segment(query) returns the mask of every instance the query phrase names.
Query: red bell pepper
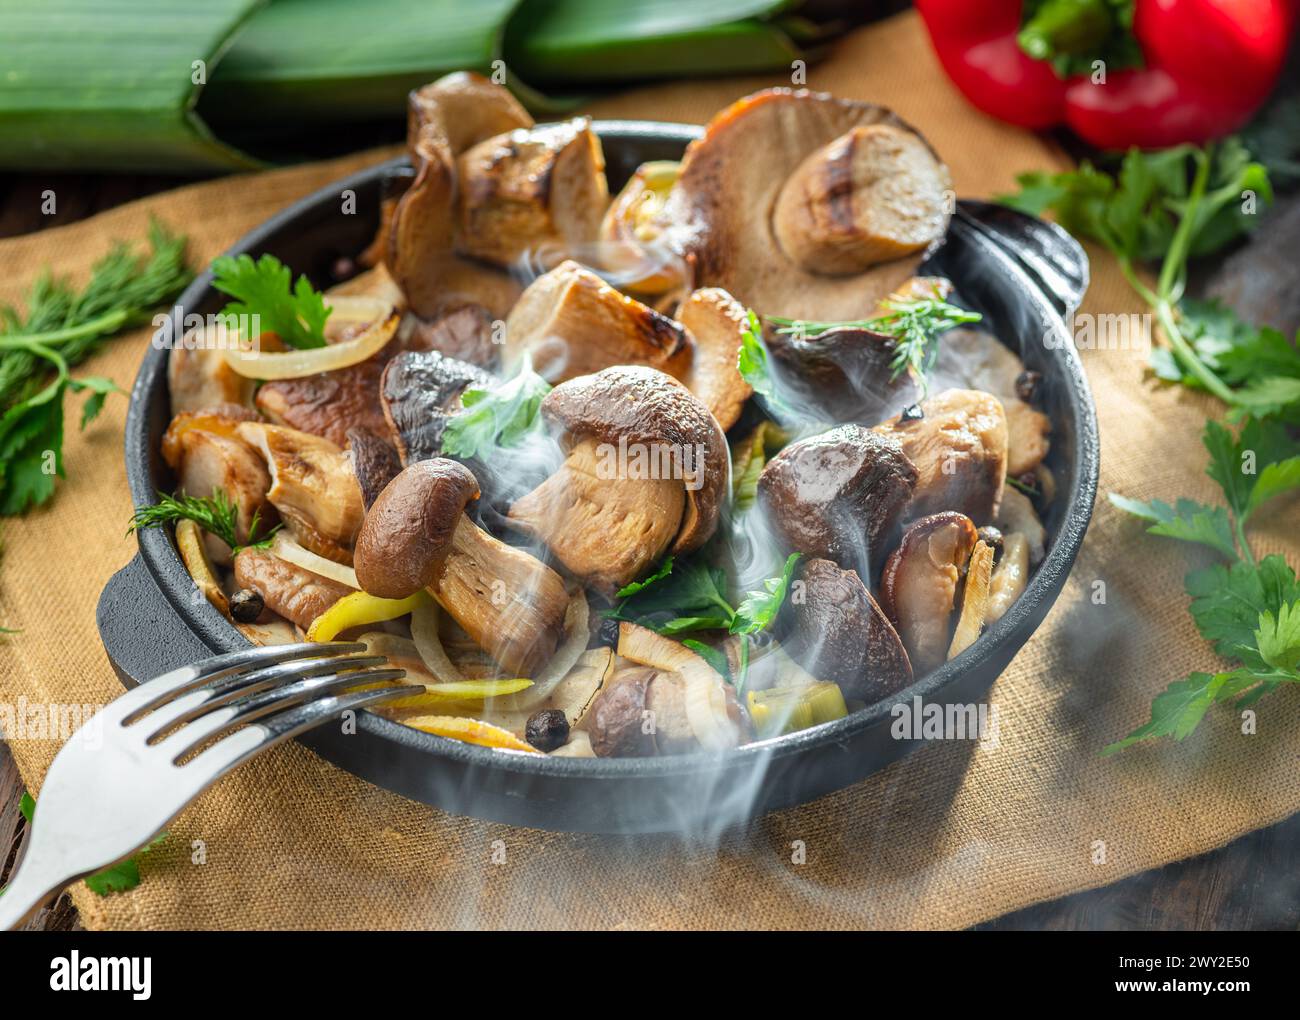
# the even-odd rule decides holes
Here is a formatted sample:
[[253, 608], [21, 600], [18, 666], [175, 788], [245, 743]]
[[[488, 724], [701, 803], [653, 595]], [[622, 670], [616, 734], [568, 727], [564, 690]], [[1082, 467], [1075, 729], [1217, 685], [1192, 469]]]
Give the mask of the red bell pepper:
[[1049, 0], [1025, 4], [1020, 0], [915, 0], [946, 73], [975, 106], [1000, 119], [1035, 130], [1065, 123], [1087, 142], [1106, 149], [1161, 148], [1185, 142], [1200, 143], [1238, 130], [1269, 95], [1282, 69], [1295, 18], [1296, 0]]

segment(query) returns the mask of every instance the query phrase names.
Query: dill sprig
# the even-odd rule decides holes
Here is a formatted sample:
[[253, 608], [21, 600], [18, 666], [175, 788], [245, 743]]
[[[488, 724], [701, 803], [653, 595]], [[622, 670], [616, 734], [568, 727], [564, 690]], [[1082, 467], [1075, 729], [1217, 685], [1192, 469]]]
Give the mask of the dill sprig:
[[241, 544], [238, 540], [238, 509], [222, 489], [215, 489], [211, 497], [194, 497], [182, 494], [170, 495], [160, 491], [158, 503], [137, 508], [132, 517], [127, 534], [138, 530], [165, 526], [187, 518], [229, 545], [233, 555], [242, 549], [258, 549], [267, 547], [279, 529], [278, 525], [259, 539], [257, 533], [260, 521], [260, 511], [255, 512], [250, 522], [248, 543]]
[[119, 243], [93, 265], [90, 279], [78, 293], [67, 281], [44, 272], [31, 287], [24, 316], [12, 306], [0, 306], [0, 410], [32, 396], [42, 385], [54, 360], [45, 352], [56, 351], [66, 367], [74, 366], [93, 353], [103, 339], [124, 329], [146, 322], [153, 309], [177, 295], [193, 276], [185, 260], [186, 238], [171, 233], [155, 220], [149, 228], [149, 253], [139, 253], [131, 244]]
[[867, 330], [891, 337], [896, 342], [896, 349], [890, 364], [893, 379], [908, 371], [916, 380], [924, 396], [928, 390], [927, 377], [938, 355], [937, 338], [946, 331], [960, 325], [978, 322], [983, 316], [943, 301], [936, 290], [934, 296], [914, 298], [890, 298], [881, 303], [882, 313], [867, 319], [829, 322], [768, 317], [769, 321], [778, 326], [777, 332], [782, 334], [815, 335], [839, 328], [851, 328]]

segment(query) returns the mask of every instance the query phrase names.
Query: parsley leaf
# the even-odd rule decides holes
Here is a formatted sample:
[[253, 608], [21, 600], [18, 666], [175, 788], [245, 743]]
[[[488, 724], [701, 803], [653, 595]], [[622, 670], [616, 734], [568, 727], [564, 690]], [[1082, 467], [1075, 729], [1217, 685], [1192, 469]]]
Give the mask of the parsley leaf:
[[466, 459], [475, 457], [484, 458], [495, 448], [514, 446], [541, 427], [540, 404], [552, 387], [532, 369], [530, 362], [526, 357], [517, 374], [504, 384], [491, 390], [472, 388], [465, 391], [461, 398], [464, 409], [449, 420], [442, 436], [442, 447], [445, 454]]
[[687, 638], [682, 641], [683, 645], [691, 649], [701, 656], [725, 681], [732, 682], [729, 660], [724, 652], [715, 647], [695, 639]]
[[325, 347], [324, 327], [331, 312], [322, 295], [301, 275], [294, 284], [291, 270], [272, 255], [264, 254], [256, 262], [246, 253], [235, 257], [223, 256], [212, 261], [213, 288], [236, 299], [226, 305], [221, 314], [233, 320], [237, 317], [255, 317], [262, 331], [273, 333], [285, 344], [296, 349]]
[[1202, 636], [1213, 644], [1215, 652], [1225, 658], [1241, 660], [1247, 666], [1262, 670], [1268, 667], [1257, 646], [1255, 634], [1265, 613], [1278, 613], [1282, 607], [1300, 599], [1300, 581], [1282, 556], [1272, 554], [1255, 565], [1239, 561], [1228, 567], [1218, 565], [1189, 573], [1185, 580], [1186, 592], [1192, 599], [1189, 610]]
[[1300, 665], [1300, 600], [1280, 606], [1276, 612], [1266, 611], [1259, 616], [1259, 628], [1255, 633], [1255, 643], [1264, 662], [1279, 670], [1295, 673]]
[[1223, 507], [1208, 507], [1187, 499], [1179, 499], [1174, 507], [1158, 499], [1146, 503], [1111, 493], [1109, 497], [1111, 503], [1120, 509], [1154, 523], [1148, 530], [1149, 533], [1201, 544], [1217, 550], [1233, 560], [1237, 557], [1230, 518]]
[[730, 626], [731, 634], [752, 634], [765, 629], [773, 623], [787, 595], [793, 574], [802, 554], [796, 552], [789, 555], [780, 573], [764, 581], [761, 590], [749, 592], [736, 611]]
[[1176, 740], [1181, 740], [1195, 730], [1210, 707], [1217, 701], [1226, 700], [1256, 683], [1256, 678], [1247, 671], [1240, 670], [1215, 674], [1192, 673], [1186, 679], [1172, 683], [1152, 701], [1151, 720], [1120, 740], [1103, 748], [1102, 755], [1110, 755], [1144, 740], [1164, 736], [1171, 736]]

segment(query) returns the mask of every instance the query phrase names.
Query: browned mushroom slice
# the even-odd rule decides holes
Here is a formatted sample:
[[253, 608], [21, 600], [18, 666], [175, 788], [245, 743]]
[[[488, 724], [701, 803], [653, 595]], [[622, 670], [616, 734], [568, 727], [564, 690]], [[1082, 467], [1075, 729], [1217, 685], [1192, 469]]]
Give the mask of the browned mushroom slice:
[[650, 686], [660, 673], [644, 666], [620, 669], [603, 687], [587, 714], [583, 724], [590, 738], [593, 751], [598, 757], [650, 757], [656, 753], [655, 737], [652, 728], [646, 725]]
[[225, 357], [225, 345], [233, 343], [223, 325], [219, 324], [186, 334], [170, 352], [168, 362], [168, 382], [172, 414], [200, 411], [217, 404], [251, 405], [256, 382], [233, 371]]
[[257, 391], [256, 406], [273, 423], [317, 435], [340, 447], [346, 445], [348, 429], [358, 425], [378, 435], [386, 434], [388, 427], [379, 398], [380, 382], [395, 345], [391, 344], [370, 358], [349, 367], [311, 375], [265, 382]]
[[432, 321], [409, 318], [402, 326], [407, 350], [436, 351], [445, 356], [488, 369], [497, 361], [500, 348], [494, 341], [494, 319], [480, 305], [470, 304], [452, 310]]
[[266, 608], [304, 628], [341, 598], [352, 593], [352, 589], [336, 581], [310, 572], [264, 550], [243, 549], [234, 561], [235, 579], [240, 588], [254, 588], [263, 598]]
[[972, 645], [979, 636], [984, 626], [990, 599], [990, 585], [994, 554], [993, 547], [981, 540], [977, 542], [970, 557], [963, 586], [961, 610], [946, 657], [954, 658]]
[[907, 520], [946, 510], [960, 511], [981, 524], [992, 522], [997, 513], [1005, 484], [1007, 456], [1007, 424], [1000, 400], [982, 391], [953, 389], [927, 399], [920, 404], [921, 416], [903, 415], [875, 427], [874, 431], [900, 441], [904, 452], [919, 472], [914, 493], [905, 515]]
[[[618, 366], [560, 384], [545, 397], [540, 408], [545, 419], [563, 429], [562, 441], [568, 452], [559, 484], [546, 483], [514, 504], [507, 520], [544, 540], [567, 568], [607, 594], [633, 580], [663, 552], [684, 553], [698, 548], [713, 535], [728, 482], [729, 456], [724, 433], [706, 407], [680, 383], [664, 373], [642, 366]], [[626, 514], [647, 498], [660, 510], [647, 514], [638, 507], [633, 520], [645, 523], [642, 535], [627, 527]], [[550, 517], [544, 508], [556, 505], [591, 508], [567, 517]], [[669, 519], [680, 513], [680, 528], [656, 527], [655, 512]], [[637, 541], [631, 546], [610, 541], [610, 530], [617, 530], [622, 542]]]
[[300, 544], [319, 555], [344, 563], [351, 563], [351, 549], [363, 518], [361, 492], [347, 456], [339, 447], [325, 439], [287, 427], [257, 423], [243, 423], [238, 428], [239, 437], [259, 452], [269, 469], [271, 485], [265, 496], [279, 512], [287, 528]]
[[694, 341], [693, 357], [682, 381], [710, 410], [724, 431], [733, 426], [740, 416], [744, 403], [752, 395], [752, 388], [741, 376], [737, 366], [742, 333], [747, 323], [746, 310], [722, 289], [710, 288], [693, 292], [678, 310], [677, 317]]
[[460, 397], [467, 388], [489, 388], [496, 382], [491, 375], [471, 364], [430, 351], [416, 352], [401, 353], [390, 361], [381, 381], [381, 397], [383, 412], [403, 463], [408, 464], [440, 455], [442, 435], [448, 420], [461, 409]]
[[535, 558], [501, 542], [479, 529], [464, 513], [464, 506], [479, 493], [473, 473], [455, 461], [439, 458], [410, 464], [385, 488], [366, 515], [357, 544], [355, 562], [358, 579], [366, 591], [384, 598], [404, 598], [425, 587], [478, 646], [514, 675], [530, 676], [551, 657], [563, 632], [569, 597], [559, 576]]
[[192, 430], [206, 431], [226, 438], [237, 438], [236, 429], [241, 422], [258, 420], [259, 416], [255, 411], [242, 405], [230, 404], [217, 404], [195, 412], [182, 412], [175, 414], [168, 426], [160, 445], [163, 460], [175, 471], [180, 469], [182, 452], [182, 440], [185, 434]]
[[951, 181], [947, 170], [919, 135], [908, 129], [881, 123], [854, 128], [807, 156], [782, 187], [774, 212], [774, 232], [785, 253], [808, 272], [837, 275], [857, 274], [873, 265], [919, 251], [943, 235], [947, 224]]
[[505, 363], [514, 364], [528, 351], [535, 370], [550, 382], [560, 382], [617, 365], [645, 365], [666, 370], [674, 357], [689, 343], [682, 325], [614, 289], [595, 274], [571, 261], [566, 261], [534, 281], [521, 296], [506, 321]]
[[578, 254], [595, 241], [608, 199], [601, 146], [586, 117], [564, 123], [514, 131], [487, 139], [462, 154], [459, 159], [459, 218], [456, 244], [458, 251], [508, 269], [517, 265], [528, 256], [542, 254], [557, 258]]
[[360, 488], [364, 509], [369, 509], [385, 486], [401, 471], [402, 466], [400, 458], [394, 447], [386, 441], [363, 427], [352, 427], [347, 432], [347, 453]]
[[881, 579], [882, 606], [897, 628], [915, 671], [922, 675], [945, 662], [955, 597], [962, 574], [977, 541], [977, 532], [971, 520], [961, 513], [943, 512], [916, 520], [906, 531], [899, 546], [887, 560]]
[[677, 175], [680, 164], [675, 161], [653, 161], [641, 165], [611, 203], [601, 224], [600, 251], [602, 267], [620, 288], [644, 295], [662, 295], [685, 282], [689, 271], [680, 258], [670, 251], [661, 238], [662, 226], [657, 220]]
[[431, 319], [444, 310], [471, 302], [483, 304], [494, 316], [503, 315], [518, 294], [518, 287], [508, 275], [461, 259], [453, 250], [457, 201], [456, 158], [483, 139], [532, 124], [532, 120], [506, 90], [477, 75], [462, 73], [445, 77], [412, 93], [408, 105], [408, 150], [417, 174], [392, 211], [385, 248], [385, 264], [416, 315]]
[[[259, 518], [259, 533], [274, 523], [275, 511], [267, 502], [267, 492], [271, 485], [271, 478], [260, 456], [238, 433], [239, 424], [232, 419], [219, 416], [203, 416], [225, 431], [219, 432], [203, 427], [186, 427], [177, 417], [164, 440], [164, 449], [170, 453], [169, 459], [176, 471], [181, 491], [192, 497], [208, 497], [219, 491], [237, 507], [237, 536], [240, 541], [248, 541], [254, 516]], [[210, 534], [204, 539], [208, 554], [215, 562], [225, 565], [230, 564], [230, 548], [220, 539]]]
[[1020, 397], [1017, 391], [1017, 380], [1025, 369], [1020, 358], [994, 336], [975, 329], [956, 329], [944, 334], [931, 379], [936, 388], [957, 387], [980, 390], [993, 394], [1001, 401], [1006, 416], [1008, 436], [1007, 473], [1013, 478], [1032, 470], [1046, 457], [1050, 447], [1051, 421], [1047, 416]]
[[[695, 262], [695, 286], [721, 286], [745, 305], [765, 314], [824, 321], [858, 320], [870, 315], [879, 301], [915, 272], [921, 255], [909, 254], [847, 277], [811, 271], [787, 253], [777, 235], [773, 212], [784, 193], [787, 204], [795, 201], [801, 182], [817, 168], [812, 164], [797, 176], [808, 157], [859, 128], [882, 124], [908, 138], [908, 150], [924, 143], [916, 132], [883, 107], [801, 90], [771, 89], [741, 99], [713, 117], [703, 138], [690, 146], [662, 215], [667, 242], [677, 253]], [[905, 222], [919, 210], [885, 208], [864, 217], [864, 201], [874, 208], [870, 188], [860, 197], [855, 193], [868, 181], [847, 175], [845, 194], [831, 188], [823, 195], [832, 210], [852, 210], [854, 222], [875, 221], [873, 237], [941, 237], [947, 225], [947, 208], [937, 218], [929, 208], [919, 214], [928, 225], [924, 231], [910, 232]], [[914, 166], [927, 179], [910, 184], [916, 193], [930, 195], [948, 188], [946, 172], [937, 160], [924, 164], [919, 158]]]
[[873, 577], [917, 480], [916, 469], [904, 454], [898, 442], [851, 423], [790, 444], [769, 461], [758, 478], [758, 497], [770, 515], [771, 521], [788, 546], [807, 555], [829, 559], [864, 576]]
[[791, 656], [816, 678], [837, 683], [846, 698], [874, 703], [906, 687], [912, 680], [912, 667], [898, 634], [854, 570], [844, 570], [826, 559], [811, 559], [803, 567], [804, 594], [802, 600], [789, 600], [783, 609], [781, 625], [789, 629], [784, 646]]
[[620, 478], [602, 472], [603, 459], [597, 452], [597, 440], [589, 438], [578, 442], [556, 473], [510, 507], [509, 520], [521, 530], [542, 539], [571, 573], [582, 578], [609, 577], [619, 579], [618, 584], [634, 579], [659, 560], [680, 529], [685, 500], [681, 480], [670, 478]]

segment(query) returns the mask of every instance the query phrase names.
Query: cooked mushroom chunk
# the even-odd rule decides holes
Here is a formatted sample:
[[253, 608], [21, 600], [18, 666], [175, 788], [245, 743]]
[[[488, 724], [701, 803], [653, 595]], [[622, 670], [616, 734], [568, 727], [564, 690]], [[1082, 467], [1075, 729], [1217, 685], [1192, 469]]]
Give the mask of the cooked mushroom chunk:
[[614, 289], [595, 274], [571, 261], [566, 261], [534, 281], [521, 296], [506, 321], [505, 362], [511, 366], [528, 351], [535, 371], [551, 382], [560, 382], [617, 365], [646, 365], [667, 371], [675, 356], [683, 353], [688, 343], [686, 333], [678, 323]]
[[490, 388], [495, 382], [494, 377], [474, 365], [431, 351], [410, 351], [394, 357], [386, 369], [381, 382], [381, 400], [385, 417], [403, 463], [408, 464], [440, 455], [442, 435], [448, 420], [461, 409], [460, 397], [467, 388]]
[[238, 427], [239, 437], [258, 451], [267, 466], [271, 483], [265, 497], [275, 506], [289, 531], [300, 544], [319, 555], [344, 563], [351, 563], [351, 550], [364, 514], [360, 488], [344, 451], [326, 439], [287, 427], [249, 422]]
[[595, 241], [608, 200], [602, 148], [586, 117], [544, 127], [522, 128], [484, 140], [461, 155], [458, 161], [460, 200], [457, 248], [463, 253], [508, 269], [535, 253], [561, 258], [578, 253]]
[[378, 354], [350, 367], [312, 375], [266, 382], [257, 389], [256, 402], [258, 408], [271, 422], [320, 436], [341, 447], [346, 445], [348, 429], [358, 425], [380, 435], [388, 431], [379, 399], [380, 383], [391, 351], [387, 348]]
[[478, 528], [463, 512], [467, 503], [478, 495], [478, 485], [471, 471], [454, 461], [439, 457], [410, 464], [386, 487], [367, 513], [357, 543], [355, 562], [358, 579], [366, 592], [386, 598], [404, 598], [425, 587], [478, 646], [514, 675], [530, 676], [551, 657], [563, 632], [569, 598], [560, 576], [524, 551], [510, 547]]
[[686, 279], [687, 267], [663, 243], [661, 226], [656, 220], [677, 177], [679, 163], [674, 161], [653, 161], [641, 165], [608, 207], [600, 229], [601, 261], [604, 271], [616, 280], [620, 288], [646, 295], [661, 295], [682, 283]]
[[305, 629], [317, 618], [352, 590], [339, 582], [317, 575], [263, 550], [243, 549], [234, 561], [236, 583], [243, 589], [250, 589], [260, 594], [265, 607]]
[[1029, 497], [1013, 487], [1008, 486], [1004, 491], [996, 520], [999, 529], [1006, 534], [1017, 533], [1027, 541], [1030, 563], [1035, 565], [1041, 561], [1045, 555], [1046, 531]]
[[540, 405], [543, 417], [562, 431], [561, 441], [568, 453], [560, 473], [514, 503], [508, 515], [509, 523], [544, 541], [565, 566], [582, 580], [609, 594], [636, 578], [666, 552], [685, 553], [700, 547], [714, 532], [728, 481], [729, 460], [725, 437], [709, 410], [678, 381], [654, 369], [638, 366], [619, 366], [563, 383], [548, 394]]
[[217, 324], [201, 330], [189, 333], [171, 350], [168, 359], [168, 383], [172, 413], [197, 412], [221, 403], [251, 405], [256, 383], [252, 380], [238, 374], [230, 366], [225, 357], [225, 348], [231, 342], [224, 325]]
[[348, 456], [361, 491], [363, 507], [368, 510], [383, 489], [402, 469], [401, 459], [393, 446], [370, 431], [360, 426], [349, 429], [346, 436]]
[[921, 676], [944, 662], [950, 643], [951, 620], [958, 586], [977, 541], [976, 529], [970, 518], [956, 512], [943, 512], [916, 520], [905, 532], [899, 546], [887, 560], [881, 579], [882, 606], [894, 624], [908, 653], [913, 669]]
[[982, 391], [953, 389], [920, 402], [921, 417], [905, 414], [875, 427], [874, 431], [900, 441], [903, 451], [916, 467], [919, 476], [904, 518], [913, 519], [944, 510], [960, 511], [981, 524], [993, 522], [998, 510], [1006, 479], [1007, 431], [1002, 405], [996, 397]]
[[777, 530], [791, 549], [857, 570], [860, 577], [873, 577], [916, 483], [917, 472], [897, 441], [852, 423], [790, 444], [768, 462], [759, 477], [757, 494]]
[[848, 275], [919, 250], [941, 237], [946, 229], [952, 184], [947, 170], [917, 133], [884, 122], [853, 128], [806, 157], [785, 182], [774, 209], [774, 232], [785, 253], [802, 268], [813, 273]]
[[713, 414], [724, 431], [730, 428], [739, 418], [744, 404], [753, 392], [738, 371], [738, 356], [747, 322], [745, 309], [723, 290], [715, 288], [694, 291], [678, 310], [677, 318], [694, 341], [690, 366], [681, 378], [687, 387]]
[[894, 627], [854, 570], [844, 570], [826, 559], [811, 559], [803, 565], [804, 598], [788, 601], [782, 612], [781, 626], [786, 629], [785, 648], [813, 677], [838, 684], [845, 697], [872, 703], [896, 693], [912, 681], [912, 670], [908, 655]]
[[651, 684], [660, 673], [645, 666], [621, 669], [605, 685], [593, 703], [584, 723], [594, 752], [598, 757], [636, 757], [651, 756], [656, 753], [654, 731], [647, 724], [647, 703]]
[[494, 340], [494, 319], [480, 305], [470, 304], [451, 310], [431, 322], [409, 317], [403, 325], [405, 342], [409, 350], [436, 351], [442, 355], [489, 370], [498, 360], [499, 346]]

